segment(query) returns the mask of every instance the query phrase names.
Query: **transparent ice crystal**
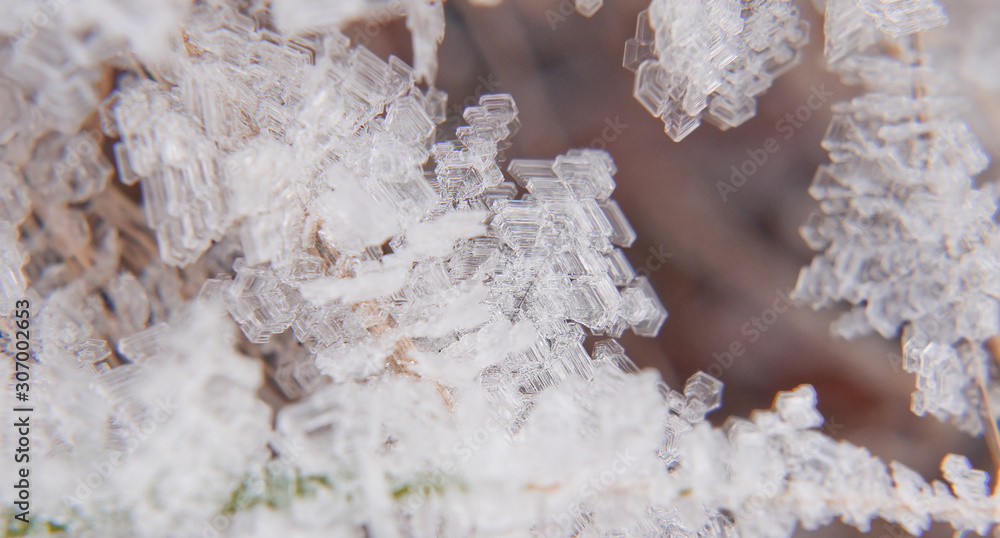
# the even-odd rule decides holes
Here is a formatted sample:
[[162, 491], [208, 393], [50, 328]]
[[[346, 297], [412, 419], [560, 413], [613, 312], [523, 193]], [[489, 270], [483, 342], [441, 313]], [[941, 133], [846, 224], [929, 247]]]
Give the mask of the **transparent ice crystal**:
[[871, 17], [879, 30], [895, 38], [906, 36], [940, 27], [948, 23], [941, 5], [935, 0], [913, 0], [909, 1], [891, 0], [861, 0], [856, 3], [862, 11]]
[[[433, 47], [441, 32], [441, 2], [183, 1], [122, 3], [80, 0], [49, 16], [50, 23], [26, 33], [0, 18], [0, 308], [26, 297], [33, 321], [32, 449], [34, 517], [74, 536], [458, 536], [483, 535], [678, 536], [783, 536], [839, 518], [862, 529], [878, 516], [918, 534], [934, 519], [983, 534], [997, 518], [996, 496], [986, 496], [986, 475], [955, 455], [941, 463], [948, 486], [824, 435], [810, 386], [779, 394], [772, 409], [713, 428], [705, 417], [721, 405], [721, 381], [698, 372], [678, 391], [664, 385], [655, 371], [639, 369], [616, 339], [627, 331], [654, 337], [668, 316], [647, 278], [638, 275], [623, 252], [637, 237], [613, 195], [617, 168], [607, 151], [571, 150], [552, 159], [504, 159], [503, 154], [520, 123], [510, 95], [485, 95], [466, 109], [454, 136], [442, 137], [447, 95], [417, 82], [433, 80]], [[972, 288], [997, 286], [991, 258], [962, 239], [991, 236], [992, 198], [971, 194], [968, 177], [986, 163], [939, 84], [921, 66], [887, 64], [865, 57], [846, 63], [857, 80], [883, 80], [887, 90], [840, 107], [827, 141], [833, 163], [814, 189], [827, 197], [811, 238], [816, 245], [854, 246], [849, 256], [830, 251], [818, 264], [842, 277], [868, 270], [872, 278], [856, 290], [838, 287], [826, 271], [816, 271], [817, 301], [871, 296], [872, 312], [856, 312], [844, 326], [892, 331], [907, 319], [907, 365], [925, 381], [914, 408], [961, 417], [969, 430], [968, 376], [984, 359], [973, 338], [984, 334], [996, 307]], [[745, 106], [758, 89], [747, 81], [794, 58], [794, 13], [782, 2], [714, 3], [709, 12], [724, 30], [711, 45], [670, 43], [671, 35], [701, 39], [691, 22], [652, 36], [675, 13], [705, 18], [700, 4], [658, 3], [632, 51], [669, 57], [712, 115]], [[414, 37], [417, 69], [352, 43], [338, 28], [351, 18], [377, 18], [403, 5]], [[942, 324], [927, 323], [943, 291], [963, 291], [962, 316]], [[840, 230], [857, 222], [887, 222], [867, 241], [843, 242]], [[893, 248], [920, 232], [924, 269]], [[962, 200], [961, 218], [935, 228], [936, 211]], [[34, 20], [36, 2], [10, 1], [16, 20]], [[901, 184], [884, 207], [870, 193]], [[16, 441], [9, 428], [0, 433], [0, 448], [11, 453]], [[911, 81], [925, 81], [927, 92], [907, 93]], [[0, 361], [0, 375], [12, 378], [13, 361]], [[13, 484], [15, 468], [3, 466], [2, 481]], [[0, 332], [10, 334], [14, 318], [4, 316]], [[951, 346], [950, 335], [966, 335], [966, 345]], [[10, 406], [2, 407], [0, 420], [14, 422]], [[576, 2], [586, 13], [601, 2]]]
[[[989, 386], [990, 361], [982, 345], [1000, 328], [999, 232], [994, 219], [998, 200], [988, 191], [977, 188], [974, 179], [990, 162], [968, 124], [961, 117], [963, 102], [946, 76], [926, 65], [924, 52], [897, 38], [940, 25], [943, 15], [933, 2], [909, 2], [857, 4], [835, 0], [827, 3], [827, 57], [832, 66], [849, 82], [863, 84], [870, 93], [833, 106], [834, 115], [823, 142], [832, 160], [818, 169], [810, 192], [820, 203], [820, 210], [801, 231], [812, 248], [824, 252], [800, 273], [797, 296], [817, 308], [843, 301], [853, 306], [832, 328], [846, 338], [874, 331], [889, 339], [902, 335], [903, 367], [917, 376], [911, 409], [918, 414], [931, 413], [976, 434], [985, 427], [980, 415], [981, 385]], [[898, 59], [868, 53], [868, 47], [881, 39], [899, 48]]]
[[24, 262], [24, 252], [18, 240], [17, 229], [8, 221], [0, 220], [0, 312], [8, 313], [14, 308], [15, 302], [23, 296], [25, 289], [25, 281], [22, 269]]
[[944, 26], [948, 21], [941, 5], [935, 0], [825, 0], [825, 19], [824, 26], [826, 59], [833, 67], [842, 59], [865, 50], [881, 39], [899, 39]]
[[[620, 376], [638, 371], [624, 355], [602, 368], [583, 345], [587, 335], [656, 334], [667, 315], [646, 278], [638, 277], [620, 248], [632, 245], [636, 234], [613, 199], [615, 164], [603, 150], [572, 150], [550, 161], [503, 161], [499, 155], [518, 128], [517, 107], [509, 95], [486, 95], [464, 111], [465, 124], [447, 141], [437, 138], [447, 99], [441, 91], [416, 85], [421, 75], [394, 56], [385, 61], [332, 28], [280, 34], [268, 13], [222, 2], [198, 4], [155, 61], [138, 68], [114, 39], [106, 52], [122, 72], [109, 95], [98, 100], [99, 60], [74, 64], [72, 35], [46, 28], [4, 73], [21, 74], [47, 50], [70, 79], [65, 83], [37, 78], [2, 85], [5, 107], [2, 218], [3, 306], [29, 292], [37, 303], [39, 367], [51, 369], [51, 406], [58, 387], [73, 386], [71, 401], [90, 406], [77, 418], [44, 425], [54, 465], [80, 469], [114, 451], [123, 452], [121, 472], [99, 492], [42, 511], [84, 533], [90, 526], [147, 536], [162, 528], [193, 535], [223, 505], [244, 474], [264, 466], [267, 411], [255, 395], [258, 371], [233, 351], [234, 339], [216, 313], [222, 307], [243, 331], [242, 348], [259, 357], [284, 399], [301, 403], [283, 409], [271, 450], [288, 452], [297, 412], [317, 427], [309, 410], [332, 393], [358, 396], [335, 420], [363, 436], [297, 456], [294, 473], [374, 470], [397, 478], [425, 473], [423, 462], [352, 461], [355, 451], [387, 430], [398, 448], [413, 442], [415, 454], [441, 445], [409, 436], [414, 425], [451, 428], [441, 411], [469, 392], [468, 421], [480, 411], [506, 422], [511, 432], [524, 427], [539, 398], [552, 399], [556, 385], [577, 386], [601, 377], [652, 387], [650, 374], [627, 382]], [[162, 441], [192, 438], [204, 455], [190, 462], [214, 487], [195, 490], [191, 475], [170, 468]], [[408, 420], [390, 420], [382, 410], [423, 376]], [[440, 3], [414, 3], [413, 21], [431, 26]], [[142, 209], [108, 183], [115, 171], [121, 183], [140, 188]], [[382, 504], [365, 475], [355, 478], [375, 515]], [[181, 384], [176, 375], [206, 359], [214, 364]], [[81, 128], [80, 119], [94, 112], [101, 131]], [[160, 399], [184, 399], [182, 418]], [[137, 444], [134, 438], [155, 422], [157, 430]], [[212, 436], [203, 432], [219, 419], [227, 423]], [[178, 492], [169, 502], [157, 501], [168, 486]], [[115, 520], [109, 509], [137, 519]], [[80, 107], [56, 106], [57, 97]], [[116, 162], [104, 158], [106, 141]], [[392, 517], [371, 519], [392, 527]], [[215, 443], [235, 443], [224, 452]], [[425, 64], [430, 51], [416, 53]]]
[[337, 30], [352, 21], [359, 20], [366, 24], [383, 24], [395, 18], [405, 16], [407, 28], [411, 31], [416, 76], [420, 80], [433, 83], [437, 70], [437, 47], [444, 37], [445, 25], [444, 0], [340, 0], [333, 2], [321, 0], [276, 0], [271, 4], [269, 13], [279, 31], [290, 36]]
[[800, 50], [808, 40], [808, 23], [800, 19], [798, 8], [787, 0], [653, 0], [648, 9], [638, 16], [636, 35], [626, 43], [624, 66], [636, 72], [634, 91], [635, 98], [653, 115], [664, 120], [665, 132], [675, 141], [680, 141], [699, 126], [703, 117], [723, 130], [741, 125], [756, 114], [756, 97], [766, 91], [776, 78], [796, 65], [800, 57]]

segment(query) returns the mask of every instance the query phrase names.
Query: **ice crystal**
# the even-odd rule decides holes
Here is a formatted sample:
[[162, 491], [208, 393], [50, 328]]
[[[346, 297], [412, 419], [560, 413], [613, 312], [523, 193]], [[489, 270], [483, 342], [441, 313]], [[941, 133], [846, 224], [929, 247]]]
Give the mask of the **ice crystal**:
[[[826, 4], [827, 59], [847, 81], [863, 84], [870, 93], [833, 107], [834, 115], [823, 143], [833, 161], [819, 168], [809, 192], [821, 202], [821, 211], [802, 230], [812, 248], [823, 251], [800, 276], [797, 296], [817, 307], [844, 300], [854, 307], [834, 325], [834, 331], [848, 338], [874, 330], [890, 339], [903, 329], [903, 368], [918, 375], [911, 408], [918, 414], [931, 413], [976, 434], [984, 429], [980, 409], [981, 385], [989, 386], [989, 360], [982, 344], [1000, 328], [998, 231], [994, 218], [997, 208], [995, 197], [975, 187], [974, 176], [986, 169], [989, 160], [967, 123], [961, 119], [962, 101], [947, 77], [926, 65], [924, 52], [894, 38], [939, 26], [944, 20], [940, 7], [932, 2], [856, 3], [850, 0], [832, 0]], [[878, 40], [891, 41], [902, 50], [899, 59], [869, 54], [866, 49]]]
[[384, 22], [405, 15], [407, 28], [411, 31], [414, 55], [415, 74], [419, 80], [433, 82], [437, 71], [437, 48], [444, 36], [445, 22], [443, 0], [339, 0], [335, 2], [320, 0], [276, 0], [271, 5], [268, 14], [273, 17], [276, 28], [286, 35], [306, 35], [314, 32], [337, 29], [354, 20]]
[[700, 125], [702, 117], [723, 129], [739, 126], [756, 114], [756, 97], [766, 91], [776, 78], [798, 63], [801, 48], [808, 41], [808, 23], [800, 20], [797, 6], [785, 0], [697, 0], [653, 0], [648, 9], [638, 16], [636, 35], [626, 43], [624, 65], [636, 73], [634, 92], [636, 99], [653, 115], [663, 120], [666, 134], [679, 142]]
[[[928, 484], [913, 471], [823, 434], [811, 386], [779, 394], [772, 408], [713, 428], [705, 417], [721, 405], [722, 382], [698, 372], [678, 392], [632, 362], [617, 339], [627, 330], [654, 337], [668, 316], [647, 278], [638, 275], [623, 253], [637, 235], [613, 198], [617, 166], [605, 150], [570, 150], [551, 159], [504, 159], [518, 125], [518, 109], [511, 95], [484, 95], [466, 110], [454, 136], [442, 137], [446, 95], [431, 84], [444, 13], [440, 2], [167, 2], [135, 6], [86, 0], [51, 15], [48, 24], [23, 33], [0, 20], [0, 308], [26, 298], [34, 321], [32, 454], [44, 454], [33, 469], [33, 514], [76, 536], [328, 536], [608, 535], [621, 536], [789, 536], [798, 524], [811, 529], [836, 517], [863, 529], [877, 516], [919, 533], [934, 519], [983, 533], [998, 519], [997, 497], [986, 492], [986, 475], [955, 454], [942, 462], [943, 482]], [[992, 237], [993, 201], [971, 189], [968, 178], [986, 164], [940, 84], [922, 66], [850, 54], [840, 62], [856, 80], [884, 82], [884, 91], [838, 107], [827, 143], [833, 162], [813, 191], [828, 197], [814, 243], [852, 246], [850, 255], [829, 251], [815, 277], [816, 300], [865, 298], [873, 313], [847, 318], [852, 331], [866, 322], [887, 335], [908, 321], [908, 363], [926, 382], [914, 405], [976, 425], [963, 395], [996, 307], [968, 286], [995, 286], [992, 258], [963, 239]], [[714, 120], [737, 123], [772, 77], [793, 62], [805, 31], [790, 3], [753, 1], [710, 4], [654, 2], [630, 51], [675, 83]], [[394, 56], [384, 60], [339, 32], [349, 20], [382, 16], [406, 16], [415, 41], [416, 70]], [[868, 16], [875, 30], [924, 28], [905, 17], [918, 14], [937, 25], [939, 12], [872, 2], [844, 17]], [[951, 305], [942, 291], [961, 292], [963, 317], [932, 326], [918, 318]], [[891, 250], [917, 240], [925, 259], [949, 262], [919, 278], [910, 254]], [[841, 232], [858, 220], [877, 232], [872, 240], [844, 243]], [[902, 213], [898, 207], [958, 212], [965, 216], [940, 227], [937, 213]], [[881, 277], [853, 287], [837, 284], [861, 268]], [[669, 117], [687, 125], [702, 112], [690, 108]], [[32, 2], [10, 2], [13, 14], [31, 17]], [[885, 264], [867, 263], [868, 250], [885, 254]], [[590, 14], [602, 3], [577, 1], [577, 9]], [[651, 92], [657, 109], [678, 104]], [[5, 451], [15, 443], [8, 428], [0, 439]], [[1, 361], [0, 374], [11, 377], [12, 361]], [[15, 318], [3, 317], [0, 326], [7, 335]], [[875, 188], [896, 189], [875, 200]]]
[[10, 312], [14, 307], [14, 302], [24, 295], [25, 288], [24, 276], [21, 269], [24, 263], [23, 247], [19, 245], [16, 228], [8, 221], [0, 220], [0, 261], [0, 307], [5, 312]]

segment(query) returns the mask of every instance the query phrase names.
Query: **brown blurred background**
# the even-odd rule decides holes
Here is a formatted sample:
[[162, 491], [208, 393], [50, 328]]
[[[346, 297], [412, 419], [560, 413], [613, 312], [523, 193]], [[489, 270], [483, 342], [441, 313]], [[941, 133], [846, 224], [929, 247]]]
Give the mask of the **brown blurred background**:
[[[626, 251], [636, 269], [646, 269], [670, 315], [658, 339], [625, 336], [621, 343], [641, 367], [656, 367], [674, 389], [699, 369], [718, 375], [725, 384], [722, 409], [711, 415], [716, 424], [731, 415], [746, 416], [754, 409], [770, 407], [775, 393], [807, 382], [816, 388], [829, 435], [868, 447], [874, 455], [908, 464], [929, 479], [940, 477], [939, 462], [948, 451], [968, 455], [977, 468], [992, 469], [986, 444], [930, 417], [917, 417], [908, 410], [914, 377], [898, 367], [899, 343], [872, 337], [850, 342], [832, 338], [827, 327], [837, 314], [793, 307], [773, 318], [767, 310], [795, 285], [799, 269], [813, 258], [797, 231], [817, 205], [807, 194], [815, 169], [828, 158], [820, 143], [829, 122], [829, 103], [849, 98], [858, 91], [842, 85], [823, 68], [821, 19], [809, 3], [800, 3], [804, 17], [811, 21], [811, 41], [800, 63], [759, 99], [757, 117], [727, 133], [705, 123], [679, 144], [664, 135], [662, 121], [649, 115], [632, 96], [634, 75], [622, 66], [624, 42], [635, 33], [636, 16], [649, 0], [611, 0], [590, 20], [572, 11], [572, 0], [507, 0], [495, 8], [474, 7], [466, 0], [447, 1], [448, 29], [441, 50], [437, 85], [450, 94], [449, 116], [460, 116], [462, 103], [473, 104], [482, 93], [512, 93], [520, 109], [521, 129], [506, 154], [510, 158], [553, 158], [573, 147], [606, 147], [618, 165], [616, 198], [639, 235], [636, 244]], [[725, 202], [715, 182], [725, 179], [771, 136], [781, 147]], [[401, 19], [362, 39], [383, 58], [391, 53], [411, 61], [410, 37]], [[805, 103], [811, 92], [822, 87], [836, 95], [786, 139], [775, 123]], [[859, 536], [854, 528], [837, 523], [815, 532], [798, 531], [807, 536]], [[899, 527], [875, 520], [868, 536], [907, 536]], [[755, 342], [741, 329], [756, 316], [766, 328]], [[936, 525], [924, 536], [951, 536], [950, 526]], [[737, 342], [744, 353], [731, 362], [724, 354]], [[361, 27], [353, 27], [347, 35], [358, 38]]]

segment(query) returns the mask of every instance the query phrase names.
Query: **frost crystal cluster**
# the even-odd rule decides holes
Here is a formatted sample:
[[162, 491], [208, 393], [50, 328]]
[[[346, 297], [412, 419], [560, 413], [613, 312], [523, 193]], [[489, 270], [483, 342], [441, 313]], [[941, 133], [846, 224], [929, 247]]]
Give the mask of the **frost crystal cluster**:
[[663, 119], [666, 135], [679, 142], [700, 125], [702, 117], [724, 130], [741, 125], [756, 114], [756, 97], [766, 91], [776, 78], [796, 65], [800, 57], [799, 49], [808, 41], [808, 23], [799, 19], [798, 7], [788, 0], [653, 0], [648, 9], [639, 14], [635, 37], [626, 43], [624, 65], [636, 73], [634, 96], [652, 115]]
[[[927, 64], [919, 33], [945, 24], [942, 9], [933, 2], [856, 2], [852, 0], [829, 0], [826, 6], [826, 56], [832, 68], [848, 82], [863, 85], [867, 94], [833, 106], [834, 116], [822, 145], [830, 152], [830, 163], [820, 167], [809, 192], [821, 202], [821, 209], [802, 230], [812, 248], [824, 251], [800, 276], [797, 295], [817, 308], [841, 301], [854, 305], [834, 326], [835, 332], [848, 338], [874, 331], [890, 339], [902, 329], [903, 367], [917, 376], [911, 409], [920, 416], [929, 412], [974, 434], [981, 431], [996, 398], [997, 370], [983, 344], [1000, 330], [1000, 235], [994, 217], [997, 210], [996, 196], [975, 186], [974, 179], [990, 162], [967, 123], [960, 118], [964, 102], [951, 78]], [[893, 56], [878, 53], [877, 44], [895, 51]]]
[[[122, 536], [572, 536], [781, 537], [840, 519], [865, 530], [877, 516], [918, 534], [936, 520], [985, 534], [1000, 517], [1000, 504], [987, 491], [988, 476], [954, 454], [941, 463], [945, 482], [925, 482], [916, 472], [824, 435], [811, 386], [779, 394], [772, 408], [715, 428], [704, 419], [721, 404], [721, 381], [697, 372], [680, 391], [665, 386], [655, 371], [640, 371], [615, 339], [627, 331], [655, 336], [668, 315], [646, 278], [637, 275], [623, 253], [637, 237], [614, 199], [616, 166], [606, 151], [571, 150], [552, 159], [510, 159], [503, 155], [520, 123], [510, 95], [483, 95], [452, 134], [444, 131], [447, 96], [433, 86], [435, 49], [443, 31], [443, 7], [436, 1], [402, 3], [290, 1], [122, 4], [88, 0], [61, 6], [39, 23], [31, 2], [8, 2], [30, 27], [0, 26], [0, 308], [28, 299], [37, 337], [33, 360], [32, 525], [12, 528], [23, 535]], [[967, 195], [967, 219], [937, 234], [926, 255], [986, 264], [957, 234], [992, 234], [983, 216], [993, 202], [968, 195], [968, 177], [985, 159], [950, 115], [929, 81], [914, 95], [888, 96], [878, 111], [901, 109], [876, 135], [935, 147], [935, 162], [907, 175], [904, 166], [923, 149], [875, 144], [870, 123], [847, 129], [855, 115], [874, 123], [872, 106], [837, 111], [850, 136], [835, 161], [890, 171], [914, 193], [928, 183], [938, 195], [913, 198], [933, 209]], [[751, 2], [723, 7], [732, 61], [685, 52], [663, 32], [650, 48], [686, 67], [692, 91], [714, 96], [709, 114], [754, 105], [750, 78], [770, 77], [793, 59], [804, 30], [793, 7], [782, 2]], [[401, 6], [415, 38], [416, 70], [394, 56], [384, 60], [339, 32], [342, 24]], [[968, 317], [930, 329], [913, 319], [913, 338], [930, 338], [916, 357], [933, 370], [940, 354], [956, 350], [941, 335], [962, 334], [970, 347], [985, 335], [968, 294]], [[842, 13], [866, 35], [888, 25], [911, 28], [903, 3]], [[924, 406], [971, 422], [969, 409], [935, 400], [943, 391], [930, 387]], [[683, 8], [663, 1], [650, 8], [657, 32]], [[889, 77], [900, 88], [924, 67], [901, 63]], [[957, 138], [947, 143], [926, 135], [926, 123]], [[0, 447], [9, 454], [17, 440], [5, 428]], [[854, 77], [876, 77], [869, 64], [858, 62]], [[968, 370], [951, 370], [947, 382], [963, 384]], [[14, 362], [3, 360], [0, 372], [10, 380]], [[4, 466], [1, 481], [14, 483], [14, 469]], [[15, 319], [6, 315], [1, 326], [7, 336]], [[4, 404], [1, 421], [15, 420]]]

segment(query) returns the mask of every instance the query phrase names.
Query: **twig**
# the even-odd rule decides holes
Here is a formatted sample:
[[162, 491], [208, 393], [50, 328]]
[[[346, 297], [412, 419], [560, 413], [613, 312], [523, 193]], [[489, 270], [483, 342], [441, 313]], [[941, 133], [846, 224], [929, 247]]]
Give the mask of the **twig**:
[[[982, 394], [984, 413], [989, 422], [989, 432], [985, 435], [995, 471], [994, 478], [994, 496], [1000, 491], [1000, 432], [997, 425], [997, 416], [993, 411], [986, 385], [986, 376], [980, 364], [979, 372], [977, 372], [977, 383]], [[985, 346], [994, 362], [1000, 365], [1000, 335], [989, 338]]]

